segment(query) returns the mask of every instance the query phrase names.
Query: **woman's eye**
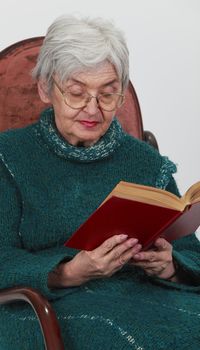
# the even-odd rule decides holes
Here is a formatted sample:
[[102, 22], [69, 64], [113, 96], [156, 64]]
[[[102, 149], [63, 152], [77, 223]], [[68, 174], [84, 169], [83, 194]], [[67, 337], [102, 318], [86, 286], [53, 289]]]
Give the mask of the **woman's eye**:
[[66, 87], [66, 92], [67, 92], [73, 95], [78, 95], [76, 96], [80, 95], [83, 95], [84, 93], [83, 89], [78, 85], [71, 85]]
[[109, 94], [107, 95], [111, 94], [116, 93], [120, 90], [117, 88], [113, 87], [109, 87], [100, 92], [102, 94]]
[[114, 95], [110, 93], [104, 93], [100, 95], [104, 98], [105, 98], [109, 99], [110, 98]]
[[75, 96], [82, 96], [84, 94], [81, 92], [76, 92], [72, 91], [74, 92], [71, 91], [70, 93]]
[[83, 91], [70, 89], [71, 90], [68, 90], [69, 93], [74, 96], [83, 96], [84, 94], [84, 92]]

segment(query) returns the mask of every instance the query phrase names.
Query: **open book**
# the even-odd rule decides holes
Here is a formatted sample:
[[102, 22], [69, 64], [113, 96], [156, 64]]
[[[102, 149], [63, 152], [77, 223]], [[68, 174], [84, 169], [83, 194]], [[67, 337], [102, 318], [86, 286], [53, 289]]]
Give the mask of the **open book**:
[[157, 188], [130, 183], [121, 181], [112, 191], [99, 207], [78, 229], [65, 244], [66, 246], [83, 250], [93, 250], [110, 237], [116, 234], [128, 234], [129, 237], [137, 237], [145, 250], [152, 245], [156, 238], [161, 236], [170, 241], [192, 233], [197, 229], [200, 224], [200, 181], [190, 187], [185, 194], [181, 198], [169, 192]]

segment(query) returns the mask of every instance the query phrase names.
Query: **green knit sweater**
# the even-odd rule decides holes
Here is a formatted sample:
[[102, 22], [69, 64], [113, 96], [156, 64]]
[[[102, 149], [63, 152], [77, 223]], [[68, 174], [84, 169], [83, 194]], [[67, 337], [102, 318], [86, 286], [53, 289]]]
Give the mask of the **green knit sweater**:
[[[175, 165], [148, 145], [124, 133], [115, 119], [106, 134], [94, 145], [88, 148], [72, 146], [65, 141], [56, 129], [53, 110], [49, 109], [44, 111], [39, 122], [24, 129], [8, 131], [0, 135], [0, 288], [21, 285], [27, 285], [37, 288], [52, 302], [61, 326], [66, 349], [79, 350], [125, 349], [146, 350], [189, 349], [196, 350], [200, 348], [200, 305], [199, 301], [200, 283], [200, 245], [195, 235], [174, 242], [173, 255], [187, 276], [188, 284], [178, 284], [146, 276], [142, 270], [127, 266], [110, 278], [91, 281], [80, 287], [50, 290], [47, 286], [48, 273], [64, 258], [72, 258], [78, 251], [64, 247], [63, 243], [98, 206], [118, 182], [122, 180], [158, 187], [179, 194], [172, 175], [176, 170]], [[29, 306], [20, 303], [1, 307], [0, 318], [0, 350], [43, 350], [42, 339], [36, 318]]]

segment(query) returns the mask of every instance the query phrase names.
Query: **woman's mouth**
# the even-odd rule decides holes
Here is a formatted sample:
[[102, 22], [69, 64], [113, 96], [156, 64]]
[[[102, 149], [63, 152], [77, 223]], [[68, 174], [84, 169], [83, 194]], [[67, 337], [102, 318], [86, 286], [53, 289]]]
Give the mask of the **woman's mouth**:
[[82, 120], [80, 121], [79, 121], [82, 125], [88, 128], [92, 128], [96, 126], [99, 122], [96, 121]]

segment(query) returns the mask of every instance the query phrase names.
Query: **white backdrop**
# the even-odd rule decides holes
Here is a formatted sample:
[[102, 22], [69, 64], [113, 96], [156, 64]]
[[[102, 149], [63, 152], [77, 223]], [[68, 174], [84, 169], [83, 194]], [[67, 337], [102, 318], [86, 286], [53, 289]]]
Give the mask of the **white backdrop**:
[[199, 159], [200, 139], [199, 135], [200, 115], [200, 0], [125, 0], [121, 1], [113, 0], [58, 0], [54, 1], [46, 0], [38, 1], [16, 0], [1, 1], [0, 10], [0, 31], [1, 35], [0, 50], [16, 41], [33, 36], [44, 35], [49, 24], [58, 16], [64, 13], [77, 13], [87, 15], [102, 16], [113, 20], [125, 33], [130, 51], [130, 57], [131, 79], [136, 89], [140, 103], [143, 116], [144, 128], [152, 131], [157, 137], [161, 153], [170, 157], [178, 166], [178, 173], [176, 177], [179, 188], [182, 193], [194, 182], [200, 180], [200, 166]]

